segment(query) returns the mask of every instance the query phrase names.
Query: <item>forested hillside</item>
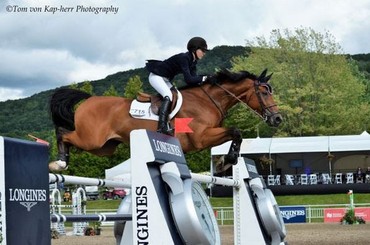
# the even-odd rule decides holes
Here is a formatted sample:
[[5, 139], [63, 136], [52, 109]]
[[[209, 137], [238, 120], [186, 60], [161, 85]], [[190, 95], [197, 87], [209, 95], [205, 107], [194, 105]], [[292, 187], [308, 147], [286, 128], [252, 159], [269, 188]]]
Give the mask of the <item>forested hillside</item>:
[[[23, 99], [0, 102], [0, 135], [21, 138], [27, 138], [27, 134], [37, 132], [43, 136], [43, 132], [53, 129], [51, 121], [48, 114], [48, 104], [49, 98], [54, 90], [47, 90], [39, 93], [27, 98]], [[140, 68], [131, 70], [119, 72], [115, 74], [110, 75], [103, 79], [91, 81], [93, 88], [94, 94], [101, 95], [112, 86], [114, 87], [120, 96], [123, 96], [125, 87], [129, 79], [135, 76], [139, 76], [143, 83], [143, 89], [147, 92], [153, 92], [147, 81], [148, 74], [145, 68]], [[201, 74], [209, 74], [214, 73], [217, 68], [231, 68], [231, 58], [236, 56], [245, 55], [249, 50], [241, 46], [219, 46], [209, 51], [204, 59], [199, 62], [198, 71]], [[360, 69], [369, 80], [370, 78], [370, 54], [358, 54], [347, 57], [355, 59]], [[181, 77], [176, 79], [180, 81]]]
[[[37, 134], [46, 137], [44, 131], [49, 131], [53, 129], [51, 121], [48, 114], [48, 104], [49, 98], [54, 90], [47, 90], [24, 99], [0, 102], [0, 135], [21, 138], [27, 138], [27, 134], [37, 132]], [[148, 73], [144, 67], [132, 70], [119, 72], [108, 76], [102, 80], [90, 81], [95, 95], [101, 95], [112, 86], [113, 86], [120, 96], [123, 96], [126, 85], [129, 79], [135, 76], [139, 76], [143, 84], [144, 91], [149, 92], [153, 92], [147, 81]], [[208, 52], [204, 59], [199, 62], [198, 69], [198, 74], [213, 74], [216, 68], [231, 68], [231, 58], [240, 55], [244, 55], [247, 51], [246, 47], [239, 46], [219, 46]], [[179, 76], [177, 80], [182, 79]]]
[[[361, 132], [367, 129], [370, 122], [365, 122], [366, 113], [369, 109], [370, 95], [370, 54], [361, 54], [342, 56], [290, 51], [289, 46], [278, 50], [273, 50], [266, 48], [256, 49], [251, 53], [249, 48], [238, 46], [219, 46], [208, 52], [204, 59], [198, 63], [198, 74], [213, 74], [217, 69], [233, 67], [238, 70], [246, 70], [257, 73], [268, 67], [273, 74], [272, 81], [276, 92], [274, 95], [284, 116], [284, 122], [279, 136], [291, 136], [329, 134], [348, 134]], [[55, 137], [51, 120], [48, 114], [48, 105], [49, 99], [54, 90], [47, 90], [27, 98], [12, 101], [0, 102], [0, 135], [18, 138], [29, 139], [28, 133], [51, 142], [50, 158], [55, 159], [56, 152]], [[104, 169], [114, 166], [130, 157], [128, 145], [123, 143], [112, 157], [97, 157], [85, 152], [71, 152], [71, 164], [65, 174], [80, 175], [94, 177], [104, 177]], [[142, 81], [142, 89], [146, 92], [153, 92], [147, 80], [148, 73], [145, 68], [139, 68], [110, 75], [103, 79], [92, 81], [82, 81], [71, 86], [80, 88], [88, 84], [93, 94], [102, 95], [113, 90], [118, 96], [123, 96], [128, 82], [137, 77]], [[226, 121], [227, 125], [238, 126], [242, 131], [244, 137], [255, 137], [258, 131], [261, 137], [272, 137], [277, 131], [268, 127], [258, 118], [251, 114], [248, 110], [241, 106], [237, 106], [231, 110]], [[195, 154], [187, 154], [187, 160], [193, 172], [205, 171], [209, 169], [209, 149]], [[175, 77], [175, 83], [181, 87], [182, 76]], [[354, 122], [359, 122], [364, 125], [355, 127]], [[343, 104], [350, 104], [347, 109]], [[344, 93], [347, 97], [342, 99]]]

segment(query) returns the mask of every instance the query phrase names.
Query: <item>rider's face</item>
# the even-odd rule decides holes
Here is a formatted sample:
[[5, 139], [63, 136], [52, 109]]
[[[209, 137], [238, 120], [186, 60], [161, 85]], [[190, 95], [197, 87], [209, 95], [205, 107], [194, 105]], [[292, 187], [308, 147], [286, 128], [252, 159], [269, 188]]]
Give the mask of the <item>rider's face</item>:
[[199, 58], [197, 59], [202, 59], [206, 52], [201, 49], [197, 49], [196, 52], [196, 56]]

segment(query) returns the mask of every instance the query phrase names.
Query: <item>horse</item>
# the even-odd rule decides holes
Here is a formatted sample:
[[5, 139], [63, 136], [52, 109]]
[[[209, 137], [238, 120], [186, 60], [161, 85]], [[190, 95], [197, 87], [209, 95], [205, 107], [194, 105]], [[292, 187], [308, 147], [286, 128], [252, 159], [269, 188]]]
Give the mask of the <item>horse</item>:
[[[269, 82], [272, 74], [267, 75], [267, 68], [258, 76], [247, 71], [234, 72], [224, 69], [217, 72], [207, 81], [199, 85], [185, 87], [179, 90], [183, 98], [183, 104], [175, 116], [175, 118], [193, 118], [189, 125], [193, 132], [174, 135], [178, 138], [184, 153], [203, 150], [232, 140], [230, 149], [224, 160], [235, 165], [239, 153], [242, 137], [240, 130], [234, 127], [226, 128], [222, 126], [228, 110], [238, 103], [242, 103], [246, 105], [265, 121], [269, 126], [276, 127], [282, 122], [282, 117], [274, 100], [272, 88]], [[99, 156], [112, 155], [119, 143], [130, 141], [130, 131], [137, 129], [144, 129], [156, 131], [158, 122], [153, 120], [146, 120], [134, 118], [129, 114], [130, 106], [134, 99], [115, 96], [93, 96], [82, 91], [66, 88], [60, 88], [55, 91], [51, 97], [49, 105], [51, 117], [55, 127], [58, 153], [57, 160], [50, 162], [48, 167], [52, 171], [62, 171], [68, 167], [70, 146], [72, 146]], [[174, 126], [174, 117], [169, 123]]]

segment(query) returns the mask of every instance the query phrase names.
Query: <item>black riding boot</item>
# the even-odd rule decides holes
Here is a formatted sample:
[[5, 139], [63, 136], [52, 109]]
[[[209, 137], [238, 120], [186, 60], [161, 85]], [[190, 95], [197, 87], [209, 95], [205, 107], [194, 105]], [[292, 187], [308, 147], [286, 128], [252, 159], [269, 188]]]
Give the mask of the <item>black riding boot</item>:
[[168, 96], [164, 97], [160, 108], [159, 111], [159, 119], [157, 132], [165, 134], [171, 135], [173, 130], [169, 127], [168, 120], [169, 111], [171, 103], [171, 102]]

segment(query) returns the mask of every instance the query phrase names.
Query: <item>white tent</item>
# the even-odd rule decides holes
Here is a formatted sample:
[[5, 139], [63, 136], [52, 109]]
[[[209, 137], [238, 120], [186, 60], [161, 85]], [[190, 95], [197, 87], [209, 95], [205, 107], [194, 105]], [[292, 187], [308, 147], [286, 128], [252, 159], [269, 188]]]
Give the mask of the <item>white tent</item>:
[[105, 172], [105, 178], [109, 180], [117, 180], [131, 181], [131, 163], [130, 159], [127, 160], [109, 169], [106, 169]]
[[[268, 154], [287, 153], [319, 152], [332, 152], [355, 151], [370, 151], [370, 136], [366, 131], [359, 135], [333, 136], [320, 136], [298, 137], [267, 138], [243, 139], [240, 152], [242, 154], [249, 154], [264, 153]], [[228, 151], [231, 143], [230, 141], [212, 148], [210, 153], [213, 155], [225, 155]]]
[[[301, 159], [305, 161], [305, 167], [313, 166], [316, 169], [320, 171], [324, 171], [324, 162], [330, 166], [326, 171], [332, 172], [332, 159], [328, 156], [332, 155], [336, 157], [336, 162], [341, 157], [358, 154], [358, 159], [354, 160], [346, 165], [359, 165], [366, 167], [370, 167], [370, 159], [368, 163], [360, 159], [360, 155], [364, 158], [370, 155], [370, 135], [365, 131], [360, 135], [325, 136], [294, 137], [266, 138], [243, 139], [240, 152], [241, 155], [255, 155], [253, 156], [267, 155], [270, 159], [273, 155], [278, 162], [276, 168], [280, 168], [289, 171], [289, 161], [295, 159]], [[211, 155], [224, 155], [228, 152], [231, 142], [227, 142], [219, 146], [213, 147], [211, 150]], [[337, 164], [338, 168], [341, 164]], [[271, 164], [270, 166], [270, 173], [271, 171]]]

